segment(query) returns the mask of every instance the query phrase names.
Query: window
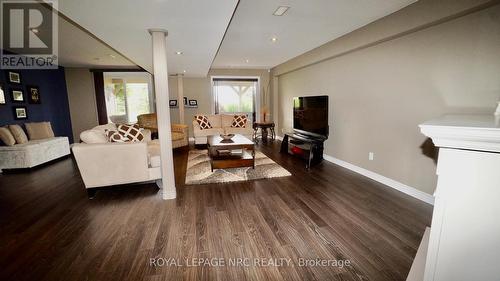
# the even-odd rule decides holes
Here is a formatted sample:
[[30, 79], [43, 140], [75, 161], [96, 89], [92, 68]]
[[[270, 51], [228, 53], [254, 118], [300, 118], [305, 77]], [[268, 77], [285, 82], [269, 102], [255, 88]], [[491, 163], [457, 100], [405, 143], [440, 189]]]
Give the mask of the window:
[[137, 122], [137, 116], [143, 114], [154, 112], [154, 100], [152, 90], [151, 76], [149, 73], [137, 72], [108, 72], [104, 74], [104, 86], [106, 102], [107, 113], [109, 121], [113, 123], [126, 123], [128, 124]]
[[251, 122], [255, 121], [256, 101], [258, 86], [258, 79], [232, 78], [212, 78], [213, 82], [213, 93], [215, 109], [214, 112], [217, 114], [247, 114]]

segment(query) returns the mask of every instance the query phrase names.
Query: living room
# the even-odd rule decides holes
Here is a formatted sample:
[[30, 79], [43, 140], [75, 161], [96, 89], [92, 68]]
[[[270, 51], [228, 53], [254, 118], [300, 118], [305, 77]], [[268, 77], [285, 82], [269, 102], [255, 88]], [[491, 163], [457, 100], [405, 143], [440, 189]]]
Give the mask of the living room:
[[[31, 16], [25, 29], [19, 2], [2, 0], [3, 33], [0, 84], [0, 212], [2, 253], [0, 275], [1, 280], [433, 280], [495, 280], [500, 273], [497, 263], [500, 244], [500, 224], [496, 221], [500, 155], [500, 2], [483, 0], [457, 1], [448, 0], [340, 1], [276, 1], [224, 0], [213, 3], [194, 1], [147, 1], [140, 5], [131, 0], [31, 2], [24, 15], [39, 14], [43, 21]], [[50, 55], [14, 46], [33, 40], [52, 49]], [[57, 53], [57, 64], [35, 68], [28, 64], [30, 57], [49, 64]], [[53, 25], [44, 25], [48, 15]]]

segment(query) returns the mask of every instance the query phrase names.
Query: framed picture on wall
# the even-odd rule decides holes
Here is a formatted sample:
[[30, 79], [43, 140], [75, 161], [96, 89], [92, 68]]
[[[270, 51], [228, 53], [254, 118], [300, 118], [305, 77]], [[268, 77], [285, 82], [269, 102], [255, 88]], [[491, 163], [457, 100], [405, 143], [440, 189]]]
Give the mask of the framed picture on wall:
[[189, 100], [189, 106], [192, 107], [197, 107], [198, 105], [197, 100]]
[[31, 104], [39, 104], [41, 103], [39, 87], [35, 86], [27, 86], [28, 102]]
[[23, 90], [19, 89], [10, 89], [11, 97], [13, 102], [24, 102], [24, 95]]
[[27, 119], [27, 108], [23, 106], [24, 107], [13, 107], [14, 114], [14, 118], [17, 120], [23, 119]]
[[21, 76], [19, 72], [11, 71], [7, 71], [8, 81], [9, 83], [16, 84], [21, 84]]
[[4, 104], [6, 103], [5, 98], [4, 88], [3, 85], [0, 84], [0, 104]]
[[172, 107], [177, 107], [177, 100], [169, 100], [169, 106]]

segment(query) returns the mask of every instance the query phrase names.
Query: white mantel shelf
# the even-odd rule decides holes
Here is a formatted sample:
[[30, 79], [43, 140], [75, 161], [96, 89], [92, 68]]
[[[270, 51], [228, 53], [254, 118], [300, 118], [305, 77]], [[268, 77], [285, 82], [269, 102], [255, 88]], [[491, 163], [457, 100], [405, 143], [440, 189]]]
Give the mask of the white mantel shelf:
[[[490, 115], [447, 115], [420, 125], [421, 132], [432, 139], [435, 145], [440, 147], [437, 168], [438, 179], [435, 195], [435, 201], [425, 261], [425, 268], [421, 266], [423, 252], [416, 260], [408, 280], [439, 281], [482, 281], [499, 280], [500, 270], [498, 263], [500, 257], [500, 220], [500, 205], [498, 201], [500, 197], [500, 128], [500, 118]], [[425, 240], [418, 251], [425, 251]]]
[[494, 152], [500, 153], [500, 117], [496, 117], [493, 114], [489, 115], [447, 115], [440, 118], [423, 123], [419, 126], [423, 134], [431, 138], [437, 147], [443, 147], [472, 150]]

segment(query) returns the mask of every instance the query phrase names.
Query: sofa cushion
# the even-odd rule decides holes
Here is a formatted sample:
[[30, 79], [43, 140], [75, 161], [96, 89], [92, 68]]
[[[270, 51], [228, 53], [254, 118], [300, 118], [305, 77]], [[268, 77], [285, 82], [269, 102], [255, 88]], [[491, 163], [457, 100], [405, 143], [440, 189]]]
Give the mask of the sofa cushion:
[[196, 137], [204, 137], [212, 135], [217, 135], [225, 133], [223, 128], [212, 128], [210, 129], [201, 130], [196, 133]]
[[220, 115], [221, 119], [221, 126], [218, 127], [228, 127], [232, 125], [234, 115], [224, 114], [222, 114]]
[[7, 126], [3, 127], [0, 127], [0, 138], [3, 143], [8, 146], [11, 146], [15, 144], [16, 142], [16, 141], [10, 130], [9, 130]]
[[127, 138], [132, 142], [140, 142], [144, 139], [144, 135], [142, 133], [138, 124], [131, 125], [121, 124], [122, 125], [118, 125], [117, 130], [120, 134]]
[[245, 114], [242, 114], [238, 115], [234, 115], [233, 120], [231, 126], [231, 127], [236, 128], [245, 128], [247, 124], [247, 115]]
[[209, 119], [204, 115], [195, 115], [195, 119], [200, 127], [201, 130], [204, 130], [209, 129], [213, 127], [209, 121]]
[[221, 115], [217, 114], [213, 115], [207, 115], [207, 117], [213, 128], [217, 128], [222, 127], [221, 122]]
[[21, 127], [22, 126], [16, 125], [9, 125], [8, 127], [16, 141], [17, 144], [23, 144], [28, 142], [28, 139], [25, 133]]
[[30, 140], [36, 140], [50, 138], [54, 137], [54, 135], [50, 122], [34, 122], [32, 123], [26, 123], [25, 126]]
[[106, 143], [108, 142], [108, 138], [104, 132], [104, 131], [99, 130], [95, 129], [90, 129], [92, 130], [88, 130], [81, 132], [80, 136], [80, 140], [85, 143], [89, 144], [102, 143]]

